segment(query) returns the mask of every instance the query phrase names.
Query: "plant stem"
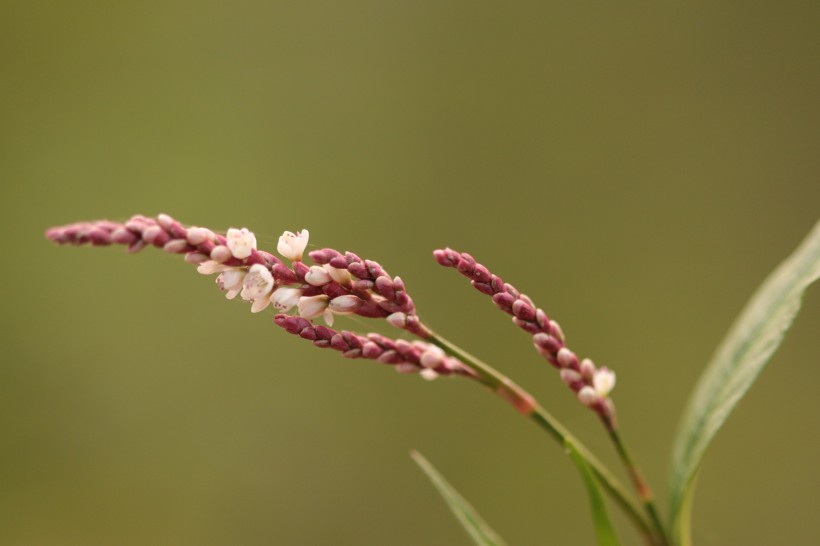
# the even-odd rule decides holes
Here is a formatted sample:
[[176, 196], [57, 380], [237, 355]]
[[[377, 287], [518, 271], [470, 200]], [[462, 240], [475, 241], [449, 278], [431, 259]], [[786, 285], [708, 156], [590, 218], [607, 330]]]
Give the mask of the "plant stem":
[[536, 401], [531, 395], [492, 367], [445, 339], [432, 332], [427, 340], [443, 349], [447, 353], [459, 359], [476, 373], [480, 382], [510, 403], [522, 414], [532, 419], [562, 446], [570, 442], [592, 470], [603, 487], [639, 530], [650, 545], [663, 546], [667, 544], [661, 530], [654, 529], [654, 525], [648, 521], [638, 505], [628, 494], [625, 489], [606, 467], [577, 439]]
[[615, 445], [616, 450], [628, 473], [649, 517], [652, 522], [654, 529], [663, 541], [663, 544], [669, 544], [663, 525], [654, 503], [653, 494], [648, 484], [642, 475], [637, 465], [627, 449], [618, 431], [614, 426], [611, 421], [606, 422], [609, 435]]

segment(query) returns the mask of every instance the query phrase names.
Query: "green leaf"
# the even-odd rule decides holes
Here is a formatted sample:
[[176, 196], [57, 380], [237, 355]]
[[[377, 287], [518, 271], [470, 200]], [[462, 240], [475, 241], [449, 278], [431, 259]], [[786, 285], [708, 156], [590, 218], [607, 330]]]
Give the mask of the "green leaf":
[[461, 524], [476, 544], [480, 546], [506, 546], [506, 544], [489, 526], [474, 509], [443, 477], [432, 465], [429, 461], [416, 451], [412, 451], [411, 456], [431, 481]]
[[679, 429], [673, 449], [670, 482], [670, 512], [673, 526], [681, 544], [688, 544], [689, 515], [691, 511], [692, 489], [705, 452], [716, 434], [736, 405], [750, 387], [780, 343], [799, 310], [802, 296], [807, 287], [820, 276], [820, 221], [807, 237], [787, 260], [782, 263], [759, 288], [735, 322], [702, 375], [690, 399]]
[[607, 512], [604, 500], [598, 480], [583, 457], [578, 452], [571, 442], [566, 441], [565, 446], [571, 459], [577, 467], [582, 477], [589, 496], [591, 510], [596, 531], [597, 538], [599, 546], [618, 546], [619, 542]]

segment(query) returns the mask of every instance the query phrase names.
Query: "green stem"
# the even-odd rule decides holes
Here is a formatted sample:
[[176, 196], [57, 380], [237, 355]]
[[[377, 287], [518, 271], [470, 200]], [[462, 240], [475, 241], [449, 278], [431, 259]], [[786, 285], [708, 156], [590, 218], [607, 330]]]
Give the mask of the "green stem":
[[666, 544], [665, 539], [658, 540], [658, 534], [642, 512], [640, 507], [628, 494], [626, 490], [605, 466], [578, 440], [524, 390], [492, 367], [445, 339], [432, 332], [426, 340], [436, 345], [452, 356], [456, 357], [476, 373], [480, 382], [510, 403], [522, 414], [532, 419], [562, 446], [570, 442], [592, 470], [603, 487], [642, 533], [649, 544], [661, 546]]
[[662, 541], [662, 544], [669, 544], [664, 527], [655, 505], [652, 492], [648, 484], [642, 475], [637, 465], [627, 449], [618, 431], [611, 422], [606, 423], [608, 432], [616, 448], [616, 450], [628, 473], [649, 517], [656, 532]]

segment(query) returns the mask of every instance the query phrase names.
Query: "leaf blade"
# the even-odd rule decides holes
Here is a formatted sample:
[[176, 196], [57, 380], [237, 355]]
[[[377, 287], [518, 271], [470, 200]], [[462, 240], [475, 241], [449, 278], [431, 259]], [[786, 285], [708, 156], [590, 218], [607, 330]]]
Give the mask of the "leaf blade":
[[701, 376], [690, 398], [679, 427], [672, 453], [672, 472], [670, 476], [670, 512], [672, 524], [680, 539], [687, 540], [693, 486], [705, 452], [717, 432], [753, 383], [778, 347], [800, 308], [803, 293], [820, 275], [820, 222], [818, 222], [796, 250], [764, 281], [735, 321]]
[[431, 481], [467, 533], [478, 546], [507, 546], [503, 540], [486, 522], [476, 511], [444, 478], [423, 455], [416, 451], [411, 451], [411, 457]]
[[584, 459], [578, 452], [571, 442], [565, 442], [565, 446], [571, 459], [578, 469], [588, 493], [596, 534], [599, 546], [619, 546], [619, 542], [613, 526], [606, 509], [605, 503], [598, 480]]

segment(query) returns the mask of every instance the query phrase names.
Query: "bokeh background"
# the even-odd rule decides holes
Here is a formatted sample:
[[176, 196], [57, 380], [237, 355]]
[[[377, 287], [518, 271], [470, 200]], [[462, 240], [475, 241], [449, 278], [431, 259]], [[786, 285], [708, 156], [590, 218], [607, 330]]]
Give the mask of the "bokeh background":
[[[562, 324], [574, 349], [618, 371], [616, 398], [625, 435], [661, 498], [677, 418], [702, 367], [749, 295], [820, 217], [818, 2], [571, 3], [567, 2], [69, 2], [4, 0], [0, 5], [0, 188], [6, 260], [0, 376], [0, 545], [469, 545], [469, 540], [407, 454], [421, 450], [513, 545], [588, 545], [595, 541], [580, 480], [559, 447], [498, 400], [465, 380], [427, 382], [366, 361], [347, 361], [278, 331], [268, 314], [252, 315], [177, 258], [152, 250], [131, 257], [119, 249], [57, 248], [41, 236], [48, 226], [82, 220], [167, 212], [188, 223], [213, 227], [248, 226], [268, 249], [284, 229], [310, 228], [313, 245], [353, 250], [402, 276], [428, 323], [523, 383], [609, 463], [614, 456], [592, 414], [580, 408], [521, 332], [459, 276], [434, 264], [430, 251], [445, 244], [471, 252], [505, 279], [518, 285]], [[820, 535], [820, 415], [814, 408], [820, 376], [820, 291], [814, 287], [788, 339], [707, 454], [695, 504], [696, 544], [813, 544]], [[382, 325], [345, 319], [341, 326], [366, 331]], [[625, 545], [638, 542], [620, 519]]]

